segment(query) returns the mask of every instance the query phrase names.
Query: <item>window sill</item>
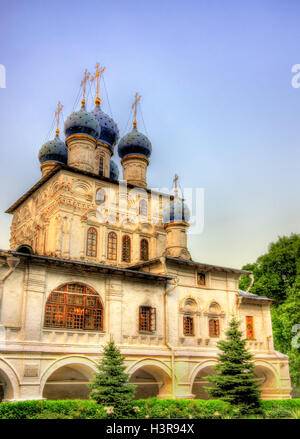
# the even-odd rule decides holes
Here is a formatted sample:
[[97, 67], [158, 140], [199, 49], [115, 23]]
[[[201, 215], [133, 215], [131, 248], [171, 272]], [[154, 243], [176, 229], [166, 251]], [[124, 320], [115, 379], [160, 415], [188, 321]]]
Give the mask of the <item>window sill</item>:
[[151, 331], [139, 330], [139, 334], [152, 335], [156, 335], [156, 331]]
[[106, 331], [102, 330], [92, 329], [79, 329], [73, 328], [75, 329], [70, 328], [48, 327], [43, 327], [42, 330], [45, 331], [67, 332], [78, 333], [80, 334], [85, 333], [100, 333], [105, 334]]

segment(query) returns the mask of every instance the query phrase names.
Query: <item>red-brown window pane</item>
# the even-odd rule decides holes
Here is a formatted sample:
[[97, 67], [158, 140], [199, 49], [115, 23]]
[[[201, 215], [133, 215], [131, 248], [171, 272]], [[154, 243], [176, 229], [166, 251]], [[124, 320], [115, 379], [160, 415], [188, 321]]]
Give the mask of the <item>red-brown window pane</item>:
[[116, 260], [117, 258], [117, 236], [115, 232], [111, 232], [108, 234], [107, 249], [107, 258], [110, 260]]
[[220, 330], [219, 319], [210, 319], [209, 322], [209, 335], [212, 337], [221, 335], [220, 334]]
[[79, 284], [68, 284], [61, 287], [56, 291], [51, 293], [46, 304], [45, 311], [44, 326], [48, 327], [74, 329], [84, 329], [103, 330], [103, 308], [100, 298], [97, 293], [90, 288]]
[[193, 318], [188, 316], [185, 316], [183, 319], [183, 327], [184, 335], [194, 335], [194, 329]]
[[131, 241], [129, 236], [128, 235], [124, 235], [122, 239], [122, 261], [125, 262], [130, 262], [131, 258]]
[[96, 257], [97, 251], [97, 233], [96, 229], [92, 228], [89, 228], [87, 234], [87, 250], [86, 252], [87, 256]]
[[149, 244], [147, 239], [142, 239], [140, 243], [140, 259], [143, 261], [147, 261], [149, 258]]
[[156, 330], [156, 309], [151, 307], [141, 306], [139, 309], [139, 330], [141, 331], [145, 331], [152, 332]]
[[246, 335], [247, 339], [254, 339], [254, 327], [253, 316], [247, 316], [246, 319]]

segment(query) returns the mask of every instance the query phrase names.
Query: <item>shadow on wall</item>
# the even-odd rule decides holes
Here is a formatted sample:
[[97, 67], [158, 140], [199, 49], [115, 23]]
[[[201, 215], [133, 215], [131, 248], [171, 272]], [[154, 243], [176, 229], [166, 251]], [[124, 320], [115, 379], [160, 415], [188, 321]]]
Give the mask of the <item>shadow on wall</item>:
[[162, 383], [156, 381], [155, 377], [141, 368], [133, 374], [130, 379], [130, 383], [137, 385], [135, 392], [135, 399], [144, 399], [158, 396], [159, 392], [159, 387]]
[[86, 386], [93, 377], [93, 371], [85, 365], [68, 365], [68, 366], [64, 366], [53, 372], [47, 381], [44, 388], [43, 395], [44, 398], [52, 400], [65, 399], [88, 399], [91, 390]]
[[210, 395], [206, 389], [206, 387], [210, 387], [213, 385], [204, 379], [207, 376], [212, 375], [215, 373], [212, 367], [210, 366], [209, 366], [204, 368], [197, 374], [192, 387], [192, 394], [194, 394], [196, 399], [203, 399], [205, 400], [210, 399]]

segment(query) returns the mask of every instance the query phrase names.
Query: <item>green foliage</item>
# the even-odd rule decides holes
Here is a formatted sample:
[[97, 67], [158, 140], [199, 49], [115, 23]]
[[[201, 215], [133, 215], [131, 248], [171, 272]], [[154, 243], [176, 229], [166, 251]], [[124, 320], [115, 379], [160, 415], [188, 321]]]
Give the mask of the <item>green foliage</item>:
[[[243, 266], [243, 269], [253, 271], [255, 282], [251, 289], [252, 293], [269, 297], [276, 300], [278, 304], [283, 303], [292, 292], [296, 282], [300, 275], [300, 234], [293, 234], [288, 237], [279, 237], [278, 242], [270, 244], [268, 253], [261, 256], [257, 259], [256, 263]], [[241, 289], [246, 289], [250, 283], [248, 276], [242, 276], [239, 285]]]
[[227, 340], [218, 342], [218, 347], [221, 352], [218, 355], [218, 365], [213, 368], [218, 372], [214, 375], [205, 378], [215, 386], [206, 388], [212, 397], [220, 398], [234, 406], [239, 410], [240, 414], [261, 411], [259, 384], [258, 380], [254, 376], [254, 364], [252, 360], [252, 355], [246, 350], [246, 340], [242, 338], [242, 333], [239, 329], [239, 323], [234, 317], [229, 324], [229, 328], [226, 332]]
[[104, 419], [108, 417], [104, 409], [93, 401], [83, 400], [64, 400], [52, 401], [42, 400], [38, 401], [34, 400], [35, 401], [10, 402], [0, 402], [0, 419]]
[[[224, 419], [244, 417], [239, 410], [227, 402], [220, 400], [161, 400], [157, 398], [150, 398], [152, 399], [134, 401], [132, 413], [126, 417], [129, 419], [160, 418], [166, 418], [173, 419], [177, 418], [192, 419]], [[99, 419], [118, 418], [117, 413], [112, 416], [107, 414], [104, 407], [91, 400], [74, 400], [50, 401], [44, 400], [38, 401], [9, 402], [4, 402], [0, 403], [0, 419]], [[262, 401], [263, 416], [267, 418], [295, 418], [299, 415], [300, 409], [300, 397], [299, 399]], [[245, 417], [249, 418], [249, 414]]]
[[[293, 386], [300, 386], [300, 338], [298, 342], [299, 347], [292, 347], [292, 340], [296, 334], [293, 330], [294, 325], [300, 324], [300, 234], [293, 234], [288, 237], [280, 237], [277, 242], [270, 245], [268, 253], [258, 258], [256, 263], [246, 265], [242, 268], [253, 271], [255, 282], [251, 289], [252, 293], [269, 297], [277, 301], [272, 308], [272, 320], [275, 349], [289, 356], [290, 366], [290, 373]], [[241, 276], [239, 287], [244, 290], [249, 286], [250, 280], [248, 276]]]
[[233, 411], [229, 403], [219, 400], [161, 400], [157, 398], [151, 398], [149, 399], [135, 401], [136, 416], [140, 419], [149, 418], [158, 418], [177, 419], [181, 418], [188, 419], [218, 419], [224, 416], [233, 416]]
[[98, 366], [98, 373], [95, 374], [95, 377], [89, 385], [92, 390], [90, 397], [99, 404], [102, 404], [111, 415], [116, 414], [120, 417], [126, 416], [132, 412], [132, 402], [134, 397], [135, 389], [134, 385], [129, 384], [129, 375], [123, 371], [127, 368], [124, 364], [124, 358], [112, 340], [104, 348], [103, 356]]
[[[274, 340], [275, 348], [289, 356], [290, 366], [290, 370], [293, 386], [300, 386], [300, 335], [297, 336], [297, 325], [300, 325], [300, 296], [299, 292], [293, 291], [284, 303], [272, 309], [272, 316]], [[292, 343], [293, 337], [295, 346]]]

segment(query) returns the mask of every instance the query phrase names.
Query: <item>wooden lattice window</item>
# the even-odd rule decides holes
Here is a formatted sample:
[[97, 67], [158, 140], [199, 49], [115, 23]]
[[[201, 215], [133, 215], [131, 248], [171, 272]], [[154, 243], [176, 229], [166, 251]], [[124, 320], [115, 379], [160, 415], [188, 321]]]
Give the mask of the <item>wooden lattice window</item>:
[[97, 253], [97, 232], [95, 228], [92, 227], [88, 229], [87, 234], [87, 245], [86, 252], [87, 256], [96, 257]]
[[129, 236], [128, 235], [124, 235], [122, 238], [122, 261], [125, 262], [130, 262], [131, 258], [131, 240]]
[[246, 316], [246, 335], [247, 339], [253, 339], [255, 338], [254, 333], [254, 325], [253, 316]]
[[148, 306], [140, 306], [139, 311], [139, 330], [142, 331], [152, 332], [156, 330], [156, 309]]
[[96, 195], [96, 204], [99, 205], [103, 204], [105, 202], [106, 198], [106, 194], [104, 189], [101, 188], [97, 190]]
[[46, 303], [44, 325], [47, 328], [60, 328], [82, 330], [103, 330], [103, 308], [101, 300], [98, 294], [90, 288], [84, 285], [78, 284], [66, 284], [51, 293]]
[[100, 156], [99, 165], [99, 175], [102, 176], [103, 176], [104, 172], [104, 161], [102, 156]]
[[183, 329], [184, 335], [194, 335], [194, 324], [193, 317], [188, 316], [184, 316], [183, 319]]
[[143, 261], [147, 261], [149, 258], [149, 243], [147, 239], [141, 239], [140, 246], [140, 259]]
[[205, 273], [199, 272], [197, 274], [197, 284], [200, 285], [205, 285], [206, 283], [206, 277]]
[[140, 200], [139, 205], [139, 215], [145, 217], [147, 217], [148, 213], [148, 204], [146, 200], [145, 199], [141, 199], [143, 200]]
[[209, 336], [212, 337], [218, 337], [220, 334], [220, 326], [219, 319], [217, 318], [213, 318], [209, 320]]
[[117, 260], [117, 234], [114, 232], [110, 232], [108, 233], [107, 246], [107, 258], [110, 260]]

